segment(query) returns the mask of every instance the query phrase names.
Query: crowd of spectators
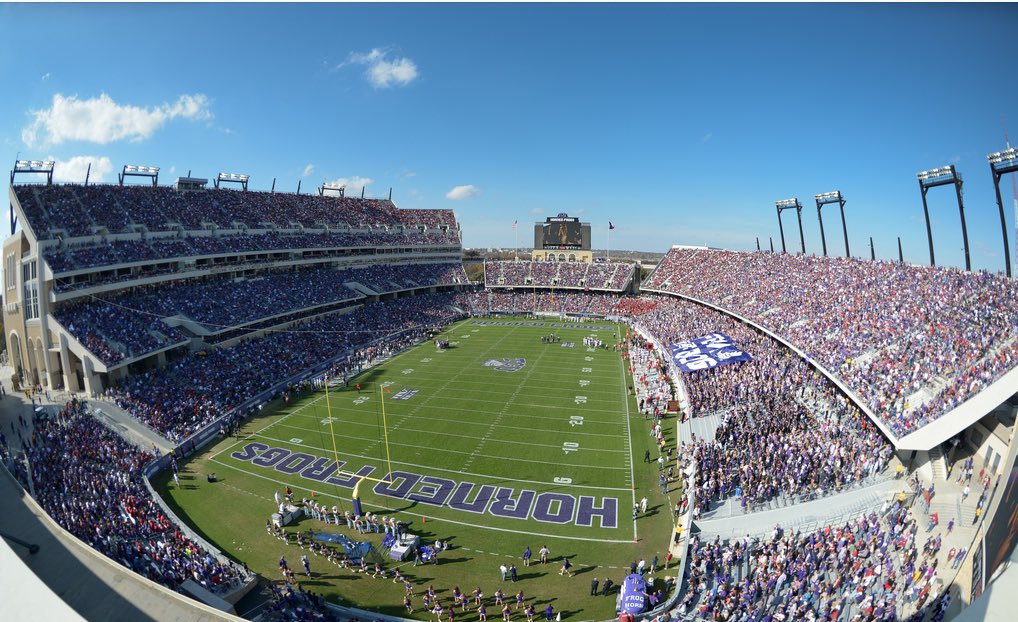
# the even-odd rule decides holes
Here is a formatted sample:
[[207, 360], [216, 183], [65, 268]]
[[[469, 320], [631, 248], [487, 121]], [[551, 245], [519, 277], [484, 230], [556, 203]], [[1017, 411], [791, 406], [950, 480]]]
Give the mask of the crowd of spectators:
[[59, 306], [54, 311], [54, 317], [85, 346], [108, 365], [183, 341], [184, 335], [164, 322], [162, 318], [183, 317], [202, 325], [212, 333], [268, 317], [282, 316], [301, 310], [355, 300], [364, 296], [345, 284], [354, 282], [363, 284], [380, 293], [430, 286], [465, 283], [467, 279], [461, 263], [377, 265], [371, 267], [338, 269], [323, 267], [289, 269], [243, 279], [216, 277], [135, 288], [117, 293], [107, 298], [91, 297]]
[[922, 619], [927, 610], [943, 609], [941, 601], [948, 594], [940, 592], [936, 558], [940, 538], [929, 538], [920, 551], [916, 519], [907, 505], [898, 501], [885, 513], [872, 512], [840, 525], [830, 525], [813, 532], [787, 534], [777, 525], [772, 536], [761, 541], [748, 539], [702, 542], [697, 535], [692, 538], [686, 581], [686, 593], [678, 612], [683, 615], [693, 612], [697, 617], [710, 620], [857, 620], [861, 622], [893, 622], [915, 612], [911, 619]]
[[1018, 284], [1000, 275], [912, 265], [896, 262], [698, 249], [672, 249], [643, 288], [661, 290], [706, 301], [746, 317], [784, 337], [846, 382], [897, 435], [905, 435], [943, 415], [1012, 369], [1018, 361]]
[[137, 313], [120, 307], [99, 302], [88, 302], [81, 304], [63, 306], [55, 312], [55, 317], [83, 346], [108, 365], [165, 348], [185, 343], [187, 339], [183, 333], [165, 323], [160, 317], [146, 313]]
[[722, 418], [714, 440], [698, 439], [684, 449], [687, 457], [697, 462], [696, 493], [704, 506], [735, 496], [747, 510], [783, 494], [787, 496], [810, 496], [836, 489], [879, 473], [886, 465], [893, 448], [859, 409], [843, 396], [827, 378], [810, 367], [807, 362], [769, 336], [713, 309], [675, 298], [659, 297], [647, 301], [626, 303], [629, 308], [646, 310], [632, 318], [664, 344], [679, 343], [717, 332], [725, 334], [751, 356], [753, 360], [681, 375], [689, 399], [689, 415], [719, 414]]
[[619, 295], [596, 292], [585, 292], [562, 290], [531, 290], [509, 291], [489, 288], [471, 300], [471, 306], [475, 314], [500, 313], [563, 313], [567, 314], [604, 315], [610, 314], [619, 299]]
[[[77, 244], [51, 245], [44, 248], [44, 255], [54, 274], [115, 265], [160, 262], [208, 257], [236, 256], [250, 253], [264, 261], [271, 259], [274, 253], [301, 253], [307, 251], [321, 252], [327, 249], [346, 249], [387, 247], [460, 247], [458, 229], [418, 231], [384, 230], [333, 232], [274, 231], [253, 233], [232, 233], [213, 235], [189, 235], [182, 237], [149, 237], [143, 240], [106, 240], [82, 242]], [[245, 257], [244, 261], [252, 261], [256, 257]]]
[[31, 443], [27, 450], [35, 496], [38, 502], [52, 518], [82, 541], [131, 570], [171, 589], [176, 589], [189, 578], [213, 593], [224, 594], [247, 580], [247, 573], [233, 564], [220, 561], [178, 530], [150, 495], [141, 475], [142, 467], [152, 456], [133, 447], [87, 412], [80, 402], [72, 400], [57, 417], [37, 420]]
[[620, 292], [628, 287], [634, 277], [634, 266], [628, 263], [618, 262], [598, 262], [592, 263], [576, 262], [522, 261], [485, 261], [485, 285], [490, 288], [568, 288], [590, 290], [606, 290]]
[[48, 240], [57, 229], [65, 232], [65, 237], [80, 237], [93, 235], [101, 229], [114, 234], [127, 232], [132, 226], [139, 225], [153, 231], [182, 229], [195, 230], [213, 227], [221, 229], [292, 227], [343, 229], [411, 229], [415, 232], [458, 228], [452, 210], [399, 210], [390, 200], [214, 189], [183, 192], [167, 186], [63, 185], [15, 185], [16, 195], [37, 237]]
[[457, 317], [450, 307], [453, 301], [452, 294], [430, 294], [370, 304], [349, 313], [339, 313], [317, 318], [258, 338], [245, 340], [232, 347], [211, 349], [188, 354], [167, 366], [131, 376], [106, 390], [104, 397], [113, 400], [123, 409], [172, 440], [179, 441], [201, 429], [213, 420], [283, 380], [326, 361], [357, 349], [356, 357], [370, 355], [385, 346], [373, 343], [412, 329], [423, 329], [440, 326]]

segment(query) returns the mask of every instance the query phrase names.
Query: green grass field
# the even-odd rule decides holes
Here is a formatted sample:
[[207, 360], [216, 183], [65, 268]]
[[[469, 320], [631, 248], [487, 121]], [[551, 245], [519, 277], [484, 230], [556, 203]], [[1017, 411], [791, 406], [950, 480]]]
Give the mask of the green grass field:
[[[427, 341], [350, 380], [349, 388], [335, 387], [270, 407], [243, 427], [240, 438], [229, 438], [182, 465], [180, 489], [163, 473], [154, 483], [176, 512], [212, 543], [272, 581], [280, 579], [276, 560], [285, 553], [291, 566], [299, 568], [300, 549], [265, 534], [265, 521], [274, 510], [273, 493], [290, 484], [296, 494], [349, 510], [354, 472], [366, 478], [358, 488], [365, 510], [385, 515], [395, 512], [428, 545], [439, 539], [452, 544], [435, 565], [400, 567], [421, 587], [433, 584], [447, 609], [454, 584], [467, 592], [480, 585], [489, 596], [499, 587], [510, 595], [521, 589], [543, 609], [549, 602], [569, 620], [613, 618], [615, 599], [589, 596], [591, 578], [620, 582], [634, 559], [664, 559], [673, 528], [669, 510], [681, 492], [673, 488], [668, 498], [659, 491], [657, 465], [643, 463], [647, 448], [657, 457], [648, 422], [636, 413], [635, 399], [628, 395], [629, 374], [618, 352], [582, 345], [586, 335], [614, 344], [624, 327], [604, 323], [562, 324], [554, 320], [498, 322], [479, 318], [453, 324], [442, 334], [453, 346], [443, 352]], [[301, 581], [305, 588], [340, 602], [401, 616], [403, 587], [338, 568], [320, 557], [312, 559], [312, 578]], [[346, 528], [306, 518], [287, 529], [338, 532], [380, 545], [382, 534], [361, 535]], [[551, 564], [524, 567], [519, 557], [526, 546], [551, 549]], [[519, 583], [500, 585], [499, 565], [516, 562]], [[633, 521], [632, 505], [645, 495], [650, 499], [649, 511]], [[558, 576], [562, 558], [570, 557], [577, 577]], [[571, 346], [541, 343], [541, 336], [554, 333]], [[669, 442], [674, 443], [674, 418], [665, 425]], [[418, 595], [414, 617], [427, 618]], [[204, 475], [213, 471], [221, 481], [208, 485]], [[328, 477], [337, 460], [344, 463]]]

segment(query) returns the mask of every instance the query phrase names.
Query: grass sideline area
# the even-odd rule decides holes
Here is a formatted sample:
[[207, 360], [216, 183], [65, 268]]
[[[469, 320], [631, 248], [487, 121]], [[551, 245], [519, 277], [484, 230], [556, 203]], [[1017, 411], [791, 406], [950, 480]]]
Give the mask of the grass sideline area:
[[[468, 594], [477, 587], [483, 588], [489, 616], [499, 616], [492, 594], [500, 587], [509, 599], [520, 589], [541, 614], [549, 602], [567, 620], [603, 620], [615, 617], [615, 595], [590, 597], [591, 579], [622, 581], [633, 561], [658, 559], [663, 565], [673, 528], [671, 509], [682, 494], [676, 481], [665, 496], [658, 485], [658, 465], [643, 462], [647, 450], [655, 461], [658, 454], [648, 421], [638, 414], [625, 359], [611, 347], [625, 335], [625, 327], [604, 322], [578, 323], [543, 320], [472, 318], [448, 326], [438, 338], [450, 340], [450, 349], [438, 350], [433, 342], [424, 342], [366, 371], [343, 385], [271, 404], [241, 428], [239, 436], [224, 439], [201, 454], [180, 463], [180, 488], [165, 471], [152, 482], [176, 513], [206, 539], [269, 580], [279, 581], [278, 558], [284, 554], [304, 588], [336, 602], [392, 615], [428, 620], [434, 615], [423, 611], [421, 596], [431, 584], [447, 611], [454, 585]], [[415, 584], [414, 614], [406, 615], [402, 586], [346, 570], [312, 555], [310, 579], [300, 569], [301, 548], [266, 534], [265, 521], [275, 509], [273, 495], [289, 484], [296, 500], [305, 497], [349, 511], [354, 472], [367, 477], [359, 487], [364, 510], [385, 516], [394, 513], [426, 545], [439, 539], [452, 545], [434, 565], [384, 560], [387, 571], [396, 564]], [[343, 534], [379, 548], [383, 534], [359, 534], [345, 527], [305, 518], [285, 529]], [[500, 581], [499, 566], [516, 563], [518, 582]], [[671, 415], [664, 422], [668, 446], [675, 446], [675, 419]], [[633, 521], [633, 505], [646, 495], [649, 509]], [[677, 561], [652, 575], [657, 581], [676, 574]], [[547, 566], [537, 563], [537, 552], [544, 545], [552, 551]], [[564, 557], [573, 563], [574, 577], [558, 575]], [[584, 337], [600, 338], [609, 348], [586, 347]], [[525, 568], [520, 555], [529, 545], [535, 561]], [[457, 616], [475, 620], [474, 605]], [[541, 337], [554, 334], [562, 341], [544, 344]], [[219, 481], [207, 484], [206, 476], [214, 471]], [[343, 464], [326, 479], [337, 458]], [[526, 618], [514, 604], [514, 620]], [[391, 460], [393, 481], [386, 480]]]

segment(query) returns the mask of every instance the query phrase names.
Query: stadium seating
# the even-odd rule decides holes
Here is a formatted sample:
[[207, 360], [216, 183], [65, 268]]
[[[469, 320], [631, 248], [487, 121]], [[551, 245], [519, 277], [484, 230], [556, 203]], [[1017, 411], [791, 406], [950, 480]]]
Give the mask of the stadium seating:
[[631, 283], [634, 273], [633, 264], [618, 262], [584, 263], [533, 261], [490, 261], [485, 263], [485, 280], [487, 288], [536, 288], [602, 290], [621, 292]]
[[404, 215], [390, 200], [241, 191], [229, 189], [211, 189], [182, 193], [170, 187], [100, 185], [84, 186], [68, 184], [51, 186], [15, 185], [15, 192], [37, 236], [45, 240], [62, 230], [64, 237], [90, 236], [100, 229], [112, 234], [128, 232], [135, 226], [141, 226], [150, 231], [197, 230], [208, 228], [235, 229], [238, 224], [251, 229], [272, 227], [287, 228], [297, 225], [312, 229], [325, 227], [346, 229], [407, 227], [417, 231], [443, 227], [456, 228], [455, 218], [450, 210], [407, 210]]
[[664, 343], [677, 343], [715, 332], [724, 333], [753, 357], [752, 361], [717, 367], [708, 372], [687, 373], [682, 376], [688, 395], [690, 411], [695, 416], [722, 414], [716, 442], [695, 441], [687, 446], [698, 466], [696, 487], [705, 507], [735, 495], [746, 510], [782, 495], [790, 499], [807, 498], [879, 474], [888, 462], [892, 449], [869, 419], [851, 403], [840, 397], [834, 385], [799, 357], [772, 338], [720, 312], [681, 299], [660, 297], [626, 305], [647, 310], [633, 319]]
[[328, 315], [227, 348], [219, 348], [188, 354], [166, 367], [131, 376], [106, 391], [104, 398], [113, 400], [126, 411], [173, 440], [180, 441], [251, 397], [304, 370], [354, 349], [358, 351], [356, 361], [373, 355], [374, 341], [399, 334], [410, 329], [439, 326], [457, 317], [450, 307], [453, 301], [452, 294], [443, 293], [375, 303], [350, 313]]
[[1003, 276], [882, 261], [677, 248], [669, 252], [643, 288], [691, 296], [737, 313], [783, 336], [842, 379], [901, 437], [942, 416], [1018, 364], [1018, 285]]
[[247, 574], [232, 563], [222, 563], [182, 533], [161, 510], [143, 483], [141, 468], [152, 456], [133, 447], [85, 411], [78, 401], [68, 403], [59, 417], [37, 422], [34, 435], [35, 442], [27, 448], [31, 468], [32, 485], [37, 501], [55, 521], [90, 546], [130, 569], [171, 589], [176, 589], [190, 578], [212, 593], [223, 594], [239, 586]]
[[[691, 544], [685, 596], [677, 612], [685, 620], [687, 614], [699, 619], [716, 620], [750, 619], [797, 620], [868, 620], [923, 619], [928, 611], [941, 610], [939, 581], [934, 557], [939, 547], [940, 538], [929, 538], [920, 551], [916, 518], [907, 506], [896, 503], [886, 513], [870, 512], [842, 525], [830, 525], [809, 533], [784, 533], [779, 525], [768, 538], [702, 542], [697, 536]], [[918, 611], [915, 618], [907, 617], [910, 611]]]
[[429, 286], [466, 283], [467, 279], [461, 264], [425, 264], [379, 265], [358, 269], [305, 268], [275, 272], [247, 279], [214, 278], [188, 281], [123, 291], [107, 298], [92, 297], [57, 307], [54, 318], [108, 365], [181, 342], [186, 338], [161, 320], [169, 317], [186, 318], [203, 326], [212, 333], [267, 317], [279, 317], [300, 310], [362, 298], [363, 294], [347, 287], [347, 283], [360, 283], [379, 293]]

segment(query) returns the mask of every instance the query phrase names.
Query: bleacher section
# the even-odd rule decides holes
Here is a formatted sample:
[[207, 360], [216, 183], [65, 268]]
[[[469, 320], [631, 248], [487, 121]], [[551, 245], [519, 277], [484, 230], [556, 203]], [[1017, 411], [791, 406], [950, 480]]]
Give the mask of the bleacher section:
[[941, 417], [1018, 365], [1018, 284], [1001, 276], [880, 261], [677, 248], [671, 250], [642, 288], [693, 297], [741, 315], [782, 336], [842, 379], [899, 438]]
[[375, 229], [405, 230], [416, 233], [457, 227], [451, 210], [398, 210], [390, 200], [243, 191], [225, 189], [179, 192], [169, 187], [97, 185], [88, 186], [72, 185], [18, 185], [13, 188], [37, 239], [87, 237], [102, 232], [108, 234], [132, 233], [143, 227], [148, 232], [214, 229], [330, 229], [347, 230], [367, 227]]
[[596, 290], [622, 292], [629, 288], [634, 277], [634, 265], [621, 262], [599, 262], [591, 263], [528, 261], [485, 261], [485, 284], [487, 288], [544, 288], [592, 291]]

